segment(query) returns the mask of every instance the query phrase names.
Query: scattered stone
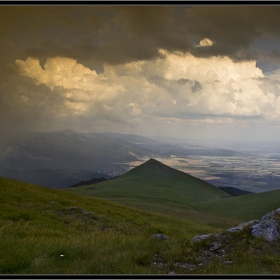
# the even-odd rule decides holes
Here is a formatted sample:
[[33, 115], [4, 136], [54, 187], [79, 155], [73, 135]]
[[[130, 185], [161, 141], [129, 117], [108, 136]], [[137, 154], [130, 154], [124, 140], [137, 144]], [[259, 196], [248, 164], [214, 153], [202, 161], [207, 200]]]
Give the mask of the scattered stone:
[[87, 211], [81, 207], [75, 206], [77, 207], [71, 207], [70, 206], [69, 211], [81, 212], [86, 215], [90, 214], [91, 213]]
[[230, 232], [233, 232], [242, 231], [245, 227], [249, 225], [253, 225], [258, 223], [261, 221], [259, 220], [253, 220], [246, 222], [242, 223], [235, 227], [233, 227], [227, 230]]
[[205, 234], [207, 235], [202, 235], [193, 237], [191, 240], [191, 242], [193, 242], [203, 240], [208, 238], [214, 234]]
[[192, 264], [188, 266], [188, 270], [193, 271], [196, 267], [196, 266]]
[[203, 260], [211, 258], [213, 255], [213, 253], [207, 250], [205, 250], [201, 253], [203, 254], [198, 258]]
[[170, 272], [168, 273], [170, 274], [177, 274], [173, 271], [172, 271]]
[[210, 249], [211, 251], [215, 251], [221, 247], [223, 245], [218, 241], [216, 241], [212, 243]]
[[196, 267], [197, 266], [191, 263], [182, 263], [178, 262], [180, 263], [175, 263], [175, 265], [181, 268], [183, 268], [187, 269], [191, 271], [195, 269]]
[[278, 224], [274, 219], [270, 219], [270, 218], [267, 213], [266, 217], [267, 215], [266, 219], [260, 221], [258, 224], [251, 226], [252, 234], [255, 237], [262, 237], [266, 240], [271, 242], [277, 240], [279, 236], [278, 225]]
[[225, 250], [222, 249], [218, 251], [220, 252], [218, 253], [225, 254]]
[[162, 234], [154, 234], [150, 237], [163, 240], [168, 240], [168, 237]]
[[227, 261], [222, 262], [226, 265], [229, 265], [234, 264], [232, 263], [234, 262], [229, 260]]
[[164, 262], [153, 262], [152, 266], [155, 267], [159, 268], [160, 269], [161, 269], [166, 266], [166, 263]]
[[189, 268], [193, 265], [192, 264], [184, 263], [180, 265], [180, 267], [185, 268]]

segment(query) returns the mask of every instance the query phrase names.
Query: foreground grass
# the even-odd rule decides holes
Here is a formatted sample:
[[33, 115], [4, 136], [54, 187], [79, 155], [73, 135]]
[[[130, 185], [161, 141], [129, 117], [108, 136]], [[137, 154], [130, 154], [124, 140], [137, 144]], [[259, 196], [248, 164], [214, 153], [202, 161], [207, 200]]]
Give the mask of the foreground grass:
[[[156, 254], [162, 254], [167, 261], [182, 256], [191, 239], [194, 235], [206, 232], [212, 232], [216, 229], [195, 223], [166, 217], [141, 211], [102, 200], [81, 196], [63, 191], [45, 188], [6, 179], [0, 178], [1, 203], [0, 214], [0, 273], [4, 274], [9, 273], [45, 273], [58, 274], [62, 273], [95, 274], [125, 273], [140, 274], [162, 273], [161, 269], [150, 266]], [[162, 233], [170, 237], [168, 242], [151, 238], [151, 234]], [[69, 209], [74, 206], [82, 207], [90, 213], [85, 214], [80, 208]]]
[[[201, 257], [211, 246], [212, 239], [196, 243], [190, 241], [192, 236], [220, 231], [224, 226], [208, 226], [201, 223], [178, 219], [139, 210], [100, 199], [81, 196], [64, 191], [45, 188], [6, 179], [0, 178], [0, 240], [0, 274], [167, 274], [171, 273], [193, 274], [209, 273], [213, 274], [228, 273], [279, 273], [279, 257], [278, 253], [280, 246], [277, 242], [271, 247], [261, 240], [252, 238], [248, 231], [236, 235], [227, 233], [229, 242], [222, 245], [226, 252], [226, 256], [221, 258], [214, 254], [204, 262]], [[168, 241], [159, 240], [150, 237], [156, 233], [163, 233], [169, 237]], [[231, 265], [224, 264], [226, 260], [232, 261]]]

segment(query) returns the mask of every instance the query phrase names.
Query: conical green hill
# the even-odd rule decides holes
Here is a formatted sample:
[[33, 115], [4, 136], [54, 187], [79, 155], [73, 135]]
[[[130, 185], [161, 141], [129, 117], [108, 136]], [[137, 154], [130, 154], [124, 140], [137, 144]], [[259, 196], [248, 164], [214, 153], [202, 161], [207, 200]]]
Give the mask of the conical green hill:
[[136, 167], [115, 179], [104, 182], [94, 185], [91, 187], [87, 186], [76, 188], [72, 190], [81, 194], [102, 197], [109, 199], [117, 200], [121, 202], [132, 201], [134, 200], [138, 205], [141, 201], [144, 203], [151, 203], [187, 206], [196, 203], [204, 201], [213, 200], [228, 196], [228, 194], [212, 185], [202, 180], [172, 168], [154, 159], [151, 159], [146, 162]]

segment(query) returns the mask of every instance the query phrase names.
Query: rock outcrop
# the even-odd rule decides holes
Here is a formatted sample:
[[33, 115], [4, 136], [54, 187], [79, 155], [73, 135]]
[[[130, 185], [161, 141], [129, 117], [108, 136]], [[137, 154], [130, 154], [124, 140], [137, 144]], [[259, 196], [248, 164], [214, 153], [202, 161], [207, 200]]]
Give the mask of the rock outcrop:
[[168, 237], [162, 234], [154, 234], [150, 237], [163, 240], [168, 240]]
[[251, 227], [252, 232], [251, 230], [253, 236], [258, 237], [262, 237], [266, 240], [271, 242], [277, 240], [280, 234], [279, 235], [280, 217], [280, 208], [279, 208], [275, 210], [269, 213], [268, 213], [261, 218], [260, 222], [252, 226]]
[[[266, 241], [270, 241], [271, 242], [275, 241], [279, 238], [280, 234], [279, 230], [280, 226], [280, 208], [268, 213], [261, 218], [261, 220], [253, 220], [239, 224], [238, 226], [228, 229], [229, 232], [235, 232], [242, 231], [245, 227], [250, 226], [251, 232], [251, 234], [255, 237], [263, 237]], [[205, 234], [207, 235], [202, 235], [193, 237], [191, 241], [193, 242], [195, 241], [199, 241], [210, 237], [216, 234]]]
[[235, 232], [243, 230], [246, 226], [250, 225], [254, 225], [260, 222], [260, 220], [250, 220], [252, 221], [242, 223], [235, 227], [233, 227], [227, 230], [230, 232]]
[[205, 234], [207, 235], [202, 235], [193, 237], [191, 241], [193, 242], [196, 241], [200, 241], [204, 239], [208, 238], [214, 234]]

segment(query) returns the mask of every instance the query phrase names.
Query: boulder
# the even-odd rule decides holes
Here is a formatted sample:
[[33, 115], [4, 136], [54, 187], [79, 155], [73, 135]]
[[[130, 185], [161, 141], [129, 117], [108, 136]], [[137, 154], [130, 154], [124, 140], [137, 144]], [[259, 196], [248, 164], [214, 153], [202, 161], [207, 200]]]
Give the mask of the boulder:
[[261, 220], [270, 220], [274, 219], [276, 220], [280, 220], [280, 208], [279, 208], [275, 210], [269, 213], [268, 213], [261, 218]]
[[168, 237], [162, 234], [153, 234], [152, 237], [153, 238], [164, 240], [168, 240]]
[[266, 240], [271, 242], [277, 240], [279, 236], [278, 225], [277, 221], [274, 220], [274, 219], [266, 218], [268, 219], [261, 220], [259, 223], [252, 226], [251, 227], [251, 232], [254, 237], [262, 237]]
[[230, 232], [235, 232], [243, 230], [246, 226], [251, 225], [252, 225], [256, 224], [260, 222], [260, 220], [253, 220], [246, 222], [242, 223], [235, 227], [233, 227], [227, 230]]
[[[280, 235], [278, 228], [280, 228], [280, 208], [277, 209], [264, 215], [261, 219], [262, 220], [253, 220], [239, 224], [238, 226], [234, 227], [228, 229], [229, 232], [235, 232], [242, 231], [246, 226], [250, 226], [251, 232], [251, 234], [255, 237], [262, 237], [266, 240], [272, 242], [272, 241], [276, 241]], [[198, 241], [208, 238], [212, 236], [219, 237], [219, 233], [215, 233], [213, 234], [208, 234], [204, 235], [196, 236], [192, 238], [191, 242]]]
[[86, 215], [90, 214], [91, 213], [87, 211], [81, 207], [75, 206], [76, 207], [71, 207], [70, 206], [69, 211], [80, 213], [82, 213]]
[[276, 220], [280, 220], [280, 208], [278, 208], [277, 210], [276, 208], [274, 215]]
[[205, 234], [207, 235], [202, 235], [193, 237], [191, 240], [191, 242], [199, 241], [204, 239], [208, 238], [214, 234]]

